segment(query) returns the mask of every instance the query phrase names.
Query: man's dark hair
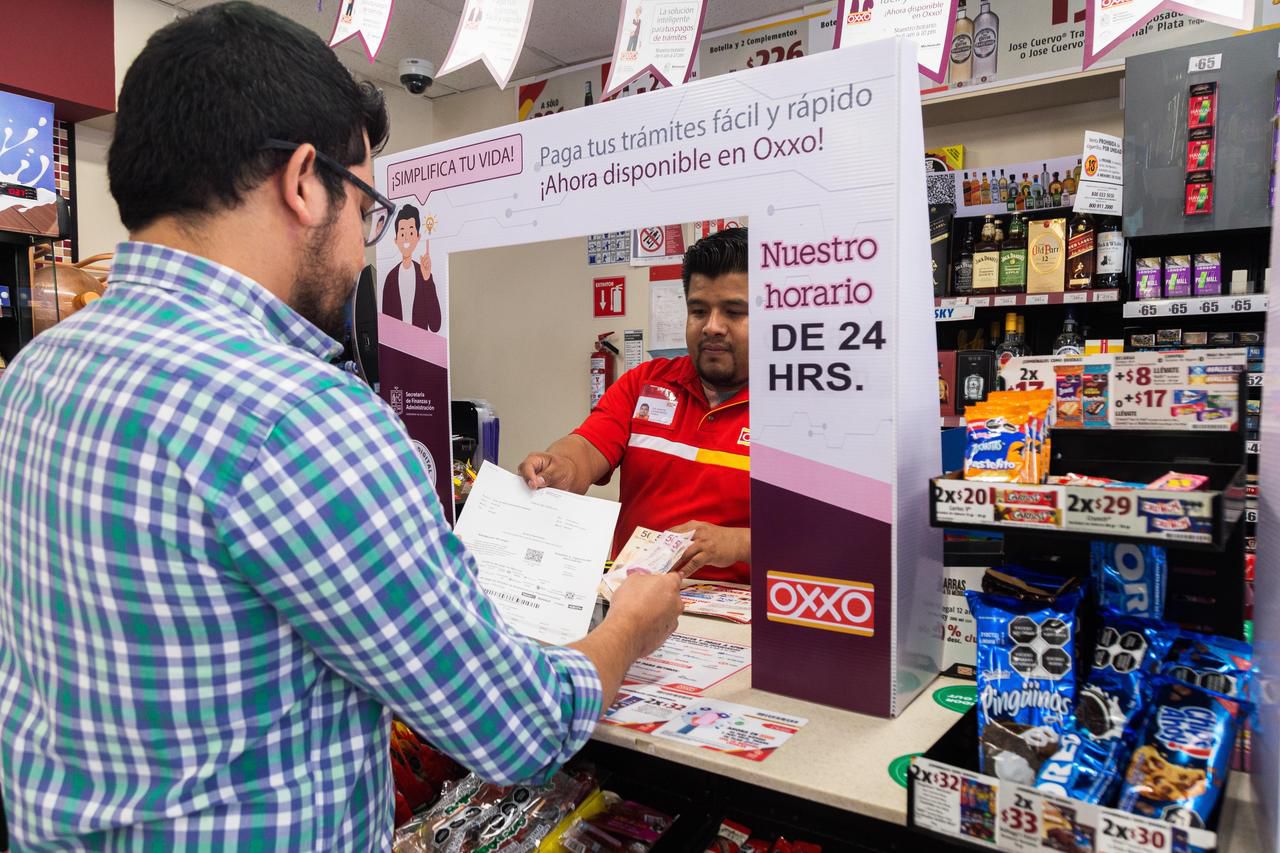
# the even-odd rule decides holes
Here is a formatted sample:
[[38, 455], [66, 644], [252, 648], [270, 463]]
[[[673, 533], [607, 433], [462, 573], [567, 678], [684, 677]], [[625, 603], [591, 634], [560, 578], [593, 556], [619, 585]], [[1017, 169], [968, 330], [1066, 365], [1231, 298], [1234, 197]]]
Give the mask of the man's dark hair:
[[421, 232], [421, 225], [420, 216], [418, 208], [411, 204], [405, 204], [400, 209], [396, 216], [393, 227], [398, 230], [398, 226], [401, 221], [412, 220], [415, 226], [415, 230]]
[[[165, 215], [198, 216], [232, 208], [285, 163], [290, 152], [260, 150], [268, 139], [311, 144], [344, 166], [357, 164], [386, 144], [390, 125], [382, 93], [370, 83], [357, 83], [328, 46], [310, 30], [266, 8], [247, 2], [231, 2], [205, 8], [170, 24], [153, 34], [126, 74], [118, 101], [116, 124], [108, 161], [109, 184], [125, 228], [134, 231]], [[321, 166], [317, 172], [336, 205], [346, 198], [343, 177]], [[368, 132], [369, 152], [362, 137]]]
[[682, 274], [685, 294], [688, 295], [691, 277], [696, 273], [714, 279], [729, 273], [747, 273], [748, 267], [747, 228], [729, 228], [710, 235], [693, 244], [684, 254]]

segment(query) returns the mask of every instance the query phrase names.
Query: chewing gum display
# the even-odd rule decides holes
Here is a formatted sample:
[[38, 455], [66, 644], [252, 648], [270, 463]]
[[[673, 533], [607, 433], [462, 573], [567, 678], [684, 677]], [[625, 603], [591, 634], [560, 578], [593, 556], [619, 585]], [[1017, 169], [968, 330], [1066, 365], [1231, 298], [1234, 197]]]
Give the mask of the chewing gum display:
[[1100, 606], [1126, 615], [1158, 619], [1163, 615], [1167, 577], [1167, 552], [1163, 546], [1103, 541], [1091, 542], [1092, 572], [1098, 592]]
[[1221, 694], [1165, 677], [1155, 679], [1152, 701], [1140, 739], [1128, 766], [1118, 804], [1119, 809], [1186, 827], [1205, 827], [1224, 789], [1238, 726], [1248, 711], [1247, 705]]
[[1087, 364], [1084, 369], [1083, 384], [1081, 392], [1083, 408], [1083, 423], [1086, 428], [1108, 428], [1110, 424], [1109, 401], [1109, 376], [1112, 366], [1108, 364]]
[[1108, 804], [1114, 797], [1141, 721], [1140, 713], [1149, 696], [1151, 679], [1155, 676], [1177, 633], [1176, 627], [1163, 622], [1127, 616], [1114, 610], [1103, 608], [1091, 674], [1079, 692], [1074, 730], [1064, 735], [1062, 749], [1042, 765], [1036, 786], [1045, 791], [1097, 804]]
[[1065, 428], [1078, 428], [1083, 426], [1083, 398], [1082, 394], [1084, 370], [1083, 364], [1065, 364], [1054, 366], [1056, 389], [1055, 426]]
[[1167, 661], [1160, 672], [1164, 675], [1236, 699], [1253, 700], [1252, 682], [1253, 678], [1252, 647], [1249, 643], [1235, 639], [1183, 630], [1179, 634]]
[[1008, 596], [970, 591], [966, 594], [977, 625], [978, 724], [981, 771], [1015, 783], [1033, 785], [1042, 763], [1058, 751], [1063, 734], [1070, 729], [1075, 698], [1076, 681], [1073, 658], [1075, 646], [1076, 612], [1081, 596], [1078, 590], [1059, 596], [1053, 604], [1019, 600]]

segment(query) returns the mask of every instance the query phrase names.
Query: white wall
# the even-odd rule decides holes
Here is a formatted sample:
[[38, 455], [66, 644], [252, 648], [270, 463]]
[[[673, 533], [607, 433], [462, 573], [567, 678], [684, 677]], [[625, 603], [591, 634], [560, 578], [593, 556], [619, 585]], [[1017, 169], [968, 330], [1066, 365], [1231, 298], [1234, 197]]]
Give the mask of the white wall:
[[[127, 232], [120, 222], [115, 203], [109, 192], [106, 167], [110, 135], [114, 126], [114, 116], [106, 116], [76, 125], [76, 210], [79, 232], [79, 252], [81, 257], [112, 251], [117, 243], [127, 239]], [[152, 0], [115, 0], [115, 56], [116, 88], [117, 93], [128, 68], [154, 32], [177, 17], [177, 10]], [[385, 150], [391, 152], [425, 144], [435, 138], [432, 102], [424, 98], [411, 96], [399, 87], [376, 81], [383, 90], [391, 117], [391, 137]]]
[[1058, 106], [963, 122], [925, 126], [925, 147], [961, 144], [965, 146], [965, 169], [981, 168], [1067, 155], [1080, 156], [1085, 129], [1123, 137], [1123, 116], [1118, 97], [1102, 100]]
[[[450, 323], [452, 395], [455, 399], [484, 398], [493, 404], [501, 420], [499, 463], [513, 470], [529, 451], [541, 450], [576, 427], [589, 413], [589, 358], [596, 335], [613, 330], [620, 350], [624, 329], [649, 329], [648, 269], [625, 265], [587, 266], [585, 238], [460, 253], [450, 256]], [[594, 320], [591, 307], [593, 277], [627, 276], [626, 317]], [[617, 478], [606, 487], [595, 487], [590, 493], [616, 500]]]

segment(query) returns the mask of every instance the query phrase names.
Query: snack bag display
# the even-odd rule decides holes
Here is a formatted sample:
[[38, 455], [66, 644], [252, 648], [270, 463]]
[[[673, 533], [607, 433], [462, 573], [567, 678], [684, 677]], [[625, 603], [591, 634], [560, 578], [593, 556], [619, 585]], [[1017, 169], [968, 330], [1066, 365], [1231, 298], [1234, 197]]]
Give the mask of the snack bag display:
[[611, 792], [603, 792], [603, 809], [595, 815], [578, 820], [559, 839], [560, 848], [573, 853], [642, 853], [651, 849], [673, 824], [675, 818], [647, 806], [624, 800]]
[[1160, 671], [1164, 675], [1236, 699], [1253, 701], [1253, 665], [1251, 644], [1241, 640], [1183, 630], [1178, 635], [1168, 659]]
[[1076, 706], [1074, 730], [1064, 735], [1062, 749], [1042, 765], [1037, 781], [1037, 788], [1091, 803], [1109, 803], [1117, 789], [1140, 723], [1140, 713], [1149, 697], [1151, 680], [1156, 676], [1178, 633], [1176, 627], [1160, 621], [1132, 617], [1111, 609], [1102, 609], [1091, 674], [1080, 688]]
[[1128, 615], [1157, 619], [1163, 615], [1167, 574], [1167, 553], [1164, 547], [1156, 545], [1141, 545], [1108, 541], [1094, 541], [1091, 545], [1092, 573], [1098, 590], [1100, 606]]
[[1032, 450], [1028, 424], [1029, 412], [1025, 406], [988, 402], [966, 409], [967, 430], [965, 460], [965, 479], [986, 482], [1016, 483], [1024, 482], [1027, 459]]
[[1077, 589], [1059, 596], [1051, 604], [970, 590], [966, 595], [977, 626], [978, 727], [981, 771], [1012, 782], [1032, 785], [1042, 764], [1059, 750], [1063, 736], [1070, 728], [1076, 692], [1074, 661], [1076, 610], [1082, 597]]
[[1165, 677], [1155, 679], [1152, 703], [1139, 742], [1128, 765], [1118, 804], [1119, 809], [1182, 826], [1204, 828], [1224, 789], [1238, 725], [1248, 709], [1246, 704], [1218, 693]]

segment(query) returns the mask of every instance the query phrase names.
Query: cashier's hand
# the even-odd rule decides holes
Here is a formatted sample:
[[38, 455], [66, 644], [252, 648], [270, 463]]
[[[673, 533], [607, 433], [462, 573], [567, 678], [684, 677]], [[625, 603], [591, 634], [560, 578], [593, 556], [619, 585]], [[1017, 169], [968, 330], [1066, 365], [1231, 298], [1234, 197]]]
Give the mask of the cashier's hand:
[[750, 562], [750, 529], [723, 527], [697, 521], [692, 521], [671, 529], [677, 533], [694, 532], [693, 540], [683, 556], [683, 563], [677, 568], [686, 578], [706, 566], [727, 567], [739, 562]]
[[681, 578], [677, 572], [659, 575], [637, 574], [629, 577], [613, 595], [605, 623], [615, 622], [632, 645], [633, 659], [650, 654], [659, 648], [676, 629], [683, 606], [679, 593]]
[[545, 487], [567, 490], [571, 490], [576, 477], [576, 467], [573, 461], [567, 456], [542, 452], [535, 452], [529, 454], [516, 470], [518, 474], [533, 491]]

